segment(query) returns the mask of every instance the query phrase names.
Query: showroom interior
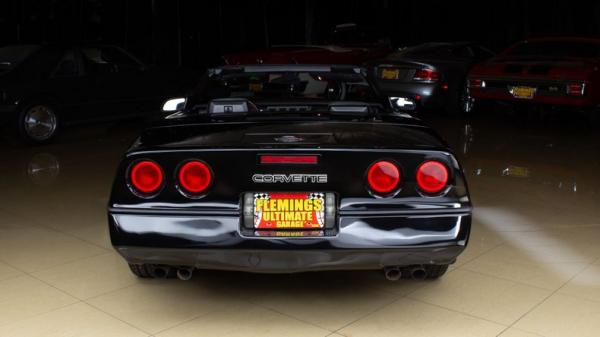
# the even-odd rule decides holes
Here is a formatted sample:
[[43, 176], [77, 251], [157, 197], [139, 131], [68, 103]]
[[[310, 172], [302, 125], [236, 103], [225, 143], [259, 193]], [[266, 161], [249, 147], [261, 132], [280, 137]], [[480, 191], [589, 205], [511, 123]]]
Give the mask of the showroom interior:
[[[600, 336], [600, 2], [570, 1], [519, 1], [261, 0], [243, 2], [228, 0], [6, 0], [0, 3], [0, 285], [0, 336], [212, 336], [472, 336], [533, 337]], [[336, 261], [348, 262], [348, 269], [332, 263], [311, 269], [260, 269], [260, 263], [280, 258], [244, 242], [222, 254], [235, 253], [243, 268], [232, 267], [225, 255], [214, 256], [210, 265], [178, 263], [147, 265], [141, 259], [158, 261], [155, 251], [120, 247], [125, 237], [142, 245], [171, 245], [182, 237], [160, 240], [161, 226], [173, 228], [197, 221], [190, 215], [215, 193], [236, 193], [235, 236], [213, 243], [217, 246], [243, 238], [280, 244], [311, 242], [344, 246], [344, 221], [312, 236], [299, 230], [244, 233], [247, 198], [262, 198], [254, 192], [284, 191], [308, 165], [327, 160], [327, 147], [344, 142], [358, 154], [329, 179], [351, 172], [367, 151], [383, 151], [379, 142], [414, 144], [398, 151], [426, 152], [424, 145], [413, 145], [430, 139], [448, 159], [443, 186], [431, 193], [407, 168], [395, 173], [408, 184], [392, 194], [377, 194], [370, 172], [344, 181], [348, 189], [365, 181], [371, 186], [372, 202], [401, 202], [412, 184], [420, 185], [419, 206], [442, 199], [448, 207], [463, 208], [471, 229], [455, 229], [467, 236], [456, 256], [442, 260], [443, 244], [403, 256], [449, 266], [434, 277], [425, 261], [387, 265], [383, 256], [377, 268], [357, 267], [360, 259], [375, 259], [402, 235], [415, 237], [415, 223], [433, 227], [442, 212], [407, 216], [406, 230], [392, 231], [389, 223], [378, 224], [380, 231], [357, 231], [357, 240], [376, 241], [371, 235], [385, 233], [377, 250]], [[184, 113], [194, 113], [190, 102], [220, 90], [207, 90], [206, 79], [255, 69], [302, 72], [312, 90], [328, 80], [327, 92], [334, 92], [332, 77], [362, 81], [372, 88], [356, 96], [376, 95], [382, 111], [391, 111], [407, 133], [388, 136], [388, 129], [358, 127], [372, 119], [338, 117], [345, 106], [329, 102], [327, 118], [341, 118], [343, 137], [328, 131], [329, 119], [313, 133], [278, 134], [270, 144], [251, 131], [242, 136], [244, 146], [262, 143], [256, 165], [279, 159], [297, 165], [277, 183], [259, 185], [282, 171], [250, 171], [228, 146], [249, 119], [255, 105], [244, 97], [245, 113], [232, 121], [211, 118], [212, 131], [191, 117], [197, 127], [173, 126]], [[175, 210], [164, 211], [180, 220], [167, 223], [150, 217], [157, 208], [175, 204], [153, 197], [155, 189], [137, 182], [128, 160], [166, 150], [201, 157], [208, 146], [210, 158], [167, 165], [159, 156], [144, 162], [153, 170], [157, 162], [176, 171], [157, 169], [161, 179], [179, 179], [179, 185], [165, 187], [175, 200], [185, 200], [186, 215]], [[304, 175], [297, 179], [312, 188], [309, 198], [321, 198], [330, 210], [343, 192], [317, 190], [323, 175]], [[183, 165], [193, 163], [209, 180], [195, 195], [184, 179]], [[123, 208], [149, 207], [134, 219], [146, 219], [150, 229], [135, 229]], [[222, 220], [218, 219], [202, 228], [202, 221], [175, 234], [199, 237]], [[264, 94], [271, 84], [287, 77], [269, 73], [265, 84], [249, 83], [252, 94]], [[294, 100], [292, 108], [269, 108], [269, 116], [312, 111]], [[238, 182], [251, 173], [255, 188], [232, 191]], [[239, 97], [225, 99], [222, 113], [237, 111]], [[380, 207], [363, 218], [393, 219]], [[303, 152], [281, 155], [295, 143], [305, 144]], [[210, 156], [232, 163], [226, 174]], [[287, 266], [304, 262], [305, 255], [295, 252]], [[438, 228], [421, 232], [433, 237], [448, 234]], [[362, 211], [344, 211], [340, 202], [338, 218]], [[313, 259], [333, 259], [336, 253], [326, 252]], [[168, 261], [182, 261], [174, 247]], [[463, 191], [462, 200], [452, 200], [454, 190]], [[220, 101], [216, 98], [205, 109], [210, 112]], [[384, 163], [410, 164], [388, 158]], [[276, 157], [263, 155], [278, 149]]]

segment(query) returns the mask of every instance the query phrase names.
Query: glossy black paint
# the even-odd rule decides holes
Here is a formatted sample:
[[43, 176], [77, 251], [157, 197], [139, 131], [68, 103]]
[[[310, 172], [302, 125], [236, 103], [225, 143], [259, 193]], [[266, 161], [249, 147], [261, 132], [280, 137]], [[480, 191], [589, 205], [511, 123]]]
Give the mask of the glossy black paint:
[[[470, 229], [471, 207], [466, 184], [459, 164], [440, 138], [430, 129], [411, 118], [389, 118], [355, 121], [237, 122], [161, 126], [147, 130], [127, 153], [118, 169], [109, 204], [109, 219], [111, 238], [114, 247], [131, 263], [148, 263], [195, 266], [199, 268], [234, 269], [261, 272], [286, 272], [329, 269], [377, 269], [388, 265], [439, 264], [451, 263], [466, 246]], [[335, 193], [337, 223], [333, 229], [305, 237], [285, 237], [286, 233], [275, 231], [269, 235], [242, 228], [243, 193], [255, 191], [319, 191]], [[133, 194], [128, 187], [126, 173], [130, 163], [140, 159], [152, 159], [161, 165], [167, 177], [163, 190], [155, 198], [143, 199]], [[175, 171], [180, 163], [191, 158], [200, 159], [209, 164], [214, 172], [214, 182], [202, 199], [188, 199], [175, 188]], [[401, 190], [394, 197], [383, 198], [372, 194], [366, 186], [365, 173], [370, 164], [381, 158], [397, 162], [402, 172]], [[426, 195], [419, 191], [415, 179], [416, 169], [424, 160], [436, 159], [449, 167], [450, 179], [446, 194], [434, 196]], [[328, 174], [328, 183], [268, 184], [253, 183], [251, 177], [255, 173], [272, 174]], [[291, 153], [319, 155], [319, 163], [315, 165], [261, 165], [257, 159], [260, 154], [287, 154]], [[282, 143], [275, 139], [292, 135], [298, 137], [298, 142]]]

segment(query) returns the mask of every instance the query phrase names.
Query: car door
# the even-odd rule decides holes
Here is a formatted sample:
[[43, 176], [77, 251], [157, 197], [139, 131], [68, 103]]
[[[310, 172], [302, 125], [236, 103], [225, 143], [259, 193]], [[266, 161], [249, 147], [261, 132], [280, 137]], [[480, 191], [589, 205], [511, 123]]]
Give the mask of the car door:
[[49, 93], [56, 101], [58, 105], [60, 117], [63, 122], [73, 122], [82, 121], [93, 118], [99, 106], [95, 100], [95, 84], [92, 78], [86, 75], [81, 56], [74, 47], [65, 51], [59, 61], [51, 71], [44, 85], [44, 92]]
[[140, 109], [145, 97], [144, 88], [146, 82], [143, 65], [138, 61], [128, 55], [115, 46], [89, 46], [81, 49], [82, 54], [87, 74], [93, 78], [95, 89], [94, 99], [104, 108], [96, 112], [96, 119], [105, 120], [112, 120], [125, 118], [140, 114], [143, 109]]

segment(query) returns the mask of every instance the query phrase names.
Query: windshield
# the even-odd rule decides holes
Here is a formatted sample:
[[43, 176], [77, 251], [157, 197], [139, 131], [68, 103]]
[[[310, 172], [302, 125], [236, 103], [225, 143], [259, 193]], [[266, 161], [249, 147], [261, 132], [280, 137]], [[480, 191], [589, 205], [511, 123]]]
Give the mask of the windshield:
[[370, 102], [375, 101], [376, 97], [371, 87], [362, 75], [350, 73], [313, 72], [311, 71], [276, 71], [272, 72], [242, 72], [211, 76], [198, 90], [202, 100], [207, 101], [219, 98], [244, 98], [257, 103], [264, 101], [308, 100], [328, 102], [333, 101], [363, 101]]
[[242, 111], [249, 117], [253, 116], [274, 118], [281, 117], [289, 118], [293, 116], [311, 118], [315, 116], [350, 116], [369, 116], [389, 110], [389, 102], [380, 98], [365, 77], [354, 69], [344, 68], [339, 71], [327, 67], [306, 69], [302, 66], [291, 65], [290, 67], [279, 67], [263, 66], [227, 69], [227, 68], [211, 70], [187, 101], [185, 110], [193, 115], [204, 114], [215, 116], [215, 111], [226, 109], [218, 116], [233, 117], [227, 114], [228, 111]]
[[9, 70], [13, 68], [18, 64], [24, 60], [35, 51], [39, 49], [39, 46], [29, 45], [24, 45], [22, 46], [9, 46], [0, 48], [0, 72], [4, 72]]
[[511, 57], [522, 57], [537, 56], [563, 58], [595, 58], [600, 57], [600, 43], [596, 43], [575, 41], [540, 41], [536, 42], [528, 42], [522, 43], [513, 48], [507, 55]]

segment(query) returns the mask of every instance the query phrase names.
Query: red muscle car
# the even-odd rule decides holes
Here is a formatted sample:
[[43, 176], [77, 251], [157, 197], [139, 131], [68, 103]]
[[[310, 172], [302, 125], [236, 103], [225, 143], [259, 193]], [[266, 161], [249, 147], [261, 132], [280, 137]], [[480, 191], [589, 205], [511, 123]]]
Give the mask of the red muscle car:
[[468, 86], [471, 97], [477, 101], [486, 100], [491, 100], [515, 102], [527, 102], [535, 104], [545, 104], [586, 109], [597, 108], [600, 103], [600, 39], [584, 38], [541, 38], [523, 41], [512, 46], [505, 51], [490, 60], [477, 65], [471, 70], [468, 76]]

